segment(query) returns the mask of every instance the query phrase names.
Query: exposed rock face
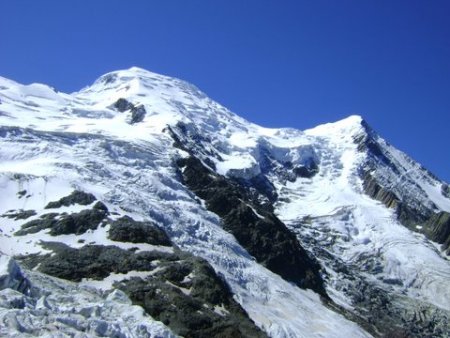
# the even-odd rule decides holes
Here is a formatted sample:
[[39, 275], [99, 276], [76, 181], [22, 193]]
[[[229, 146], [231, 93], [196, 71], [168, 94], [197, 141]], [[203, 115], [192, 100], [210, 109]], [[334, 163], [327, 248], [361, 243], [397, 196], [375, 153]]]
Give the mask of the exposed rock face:
[[449, 198], [450, 198], [450, 189], [448, 184], [442, 184], [441, 188], [441, 192], [444, 197]]
[[225, 282], [217, 276], [207, 262], [182, 252], [168, 253], [153, 251], [135, 252], [121, 249], [114, 246], [88, 245], [78, 249], [74, 249], [59, 243], [47, 243], [46, 247], [54, 251], [54, 255], [18, 257], [29, 268], [37, 267], [40, 272], [53, 276], [77, 282], [85, 278], [101, 280], [113, 273], [125, 274], [131, 271], [147, 272], [148, 277], [134, 277], [117, 282], [113, 285], [125, 292], [135, 304], [140, 305], [154, 318], [161, 321], [177, 333], [186, 337], [267, 337], [264, 333], [258, 329], [234, 298]]
[[56, 222], [55, 218], [59, 215], [56, 213], [48, 213], [50, 214], [45, 214], [43, 215], [38, 219], [30, 221], [22, 225], [20, 230], [19, 230], [14, 234], [17, 236], [21, 236], [29, 234], [36, 233], [42, 230], [50, 228], [57, 223]]
[[429, 239], [443, 245], [442, 249], [447, 255], [450, 254], [450, 214], [444, 211], [437, 212], [424, 208], [419, 209], [411, 208], [391, 191], [382, 187], [373, 176], [366, 172], [363, 179], [363, 186], [366, 194], [373, 198], [378, 200], [388, 207], [396, 210], [397, 217], [400, 222], [411, 230], [425, 234]]
[[233, 180], [246, 190], [249, 198], [259, 204], [265, 209], [273, 212], [273, 203], [277, 200], [278, 196], [275, 188], [265, 175], [261, 174], [255, 176], [250, 179], [242, 179], [234, 178]]
[[118, 110], [119, 112], [123, 112], [130, 111], [131, 115], [129, 123], [132, 124], [142, 122], [146, 114], [146, 110], [144, 106], [142, 105], [136, 105], [130, 102], [123, 98], [119, 98], [114, 104], [114, 108]]
[[139, 105], [137, 106], [133, 106], [133, 108], [131, 110], [131, 119], [130, 123], [133, 124], [137, 123], [142, 122], [146, 114], [146, 110], [144, 106], [143, 105]]
[[[317, 155], [312, 147], [308, 146], [301, 147], [297, 150], [295, 163], [292, 162], [292, 156], [286, 148], [277, 148], [270, 144], [265, 139], [259, 139], [252, 152], [255, 162], [252, 166], [242, 169], [229, 168], [226, 174], [227, 177], [234, 180], [242, 186], [265, 207], [271, 209], [273, 204], [278, 198], [276, 188], [269, 178], [271, 176], [275, 176], [282, 182], [294, 182], [298, 177], [310, 178], [316, 175], [319, 171], [319, 166]], [[221, 145], [211, 146], [214, 142], [209, 138], [205, 136], [194, 125], [179, 122], [174, 126], [166, 129], [174, 141], [174, 146], [179, 148], [185, 151], [199, 159], [208, 167], [216, 171], [216, 165], [212, 159], [222, 162], [224, 161], [221, 155], [221, 151], [226, 153], [228, 150], [221, 149]]]
[[157, 252], [143, 252], [135, 253], [113, 246], [91, 245], [86, 245], [79, 249], [74, 249], [59, 243], [46, 243], [46, 247], [54, 251], [54, 255], [49, 255], [38, 257], [21, 257], [21, 259], [29, 268], [33, 268], [34, 263], [40, 262], [38, 270], [52, 276], [78, 282], [85, 278], [91, 278], [96, 280], [100, 280], [108, 276], [111, 272], [124, 274], [130, 271], [150, 271], [154, 269], [153, 261], [162, 259], [167, 260], [177, 260], [178, 256]]
[[115, 241], [138, 243], [145, 243], [154, 245], [171, 246], [170, 240], [165, 232], [150, 222], [142, 222], [134, 221], [130, 216], [124, 216], [110, 223], [109, 238]]
[[235, 302], [227, 285], [219, 278], [205, 261], [185, 256], [183, 260], [160, 264], [160, 270], [147, 279], [131, 278], [130, 280], [119, 282], [115, 286], [124, 291], [137, 304], [141, 305], [152, 317], [161, 321], [182, 337], [228, 337], [232, 338], [239, 337], [267, 337], [264, 333], [256, 328], [239, 305]]
[[[176, 333], [186, 337], [267, 337], [250, 319], [247, 314], [235, 300], [227, 284], [218, 276], [207, 262], [172, 247], [172, 243], [166, 233], [151, 222], [139, 222], [128, 216], [123, 216], [115, 220], [110, 220], [108, 208], [99, 200], [94, 206], [76, 213], [48, 213], [24, 224], [15, 235], [22, 236], [38, 232], [45, 229], [50, 229], [49, 234], [56, 236], [67, 234], [81, 235], [89, 229], [94, 230], [101, 224], [109, 224], [108, 238], [117, 242], [143, 244], [171, 248], [174, 252], [125, 250], [116, 246], [94, 245], [86, 245], [79, 248], [73, 248], [59, 242], [47, 242], [41, 244], [45, 249], [53, 251], [53, 254], [35, 254], [17, 257], [26, 268], [33, 269], [48, 275], [80, 283], [84, 279], [101, 280], [113, 274], [141, 273], [143, 277], [132, 277], [116, 282], [114, 286], [124, 291], [134, 304], [141, 305], [154, 319], [162, 321]], [[21, 291], [28, 290], [29, 286], [16, 263], [11, 259], [8, 264], [0, 264], [8, 267], [8, 273], [0, 276], [0, 290], [6, 287]], [[68, 196], [47, 204], [46, 209], [54, 209], [75, 204], [84, 205], [92, 204], [96, 200], [93, 195], [78, 190]], [[7, 297], [9, 304], [1, 303], [3, 307], [25, 307], [25, 298], [20, 293], [18, 297], [11, 295]], [[4, 217], [22, 219], [36, 213], [11, 211]]]
[[11, 210], [8, 212], [0, 216], [3, 217], [4, 217], [16, 220], [24, 220], [36, 215], [36, 211], [34, 210], [26, 210], [20, 209], [22, 210]]
[[368, 172], [366, 172], [363, 177], [363, 187], [366, 194], [375, 199], [381, 202], [388, 207], [396, 210], [396, 214], [401, 223], [411, 229], [417, 231], [416, 225], [425, 223], [431, 213], [426, 208], [419, 211], [411, 208], [403, 202], [401, 200], [396, 194], [380, 185], [375, 177], [374, 177]]
[[[396, 184], [386, 184], [377, 172], [379, 168], [387, 167], [393, 172], [401, 176], [400, 170], [406, 170], [400, 167], [390, 153], [379, 144], [376, 133], [363, 121], [363, 126], [366, 132], [354, 138], [359, 150], [367, 153], [367, 158], [363, 168], [361, 168], [361, 176], [365, 193], [371, 197], [381, 202], [389, 208], [395, 209], [398, 220], [404, 225], [413, 231], [424, 233], [430, 239], [442, 245], [442, 250], [448, 254], [450, 251], [450, 229], [449, 212], [441, 211], [433, 203], [421, 204], [416, 201], [412, 201], [406, 188], [402, 188], [401, 181]], [[406, 177], [404, 179], [407, 184], [423, 194], [426, 195], [422, 188]], [[441, 185], [442, 196], [447, 197], [448, 185]], [[433, 177], [427, 170], [421, 167], [416, 170], [425, 172]]]
[[[69, 215], [53, 213], [44, 215], [23, 225], [18, 234], [24, 234], [48, 228], [53, 236], [71, 233], [78, 235], [90, 228], [95, 228], [103, 220], [109, 224], [109, 238], [117, 242], [155, 245], [155, 249], [159, 246], [169, 252], [156, 250], [137, 252], [133, 249], [127, 250], [111, 245], [86, 245], [79, 248], [73, 248], [59, 242], [46, 242], [41, 245], [54, 253], [45, 255], [35, 254], [16, 257], [23, 265], [48, 275], [80, 283], [83, 279], [102, 280], [113, 274], [132, 274], [129, 278], [119, 278], [112, 286], [125, 292], [134, 304], [142, 306], [154, 319], [161, 321], [175, 332], [185, 337], [267, 337], [250, 319], [247, 314], [235, 300], [227, 284], [218, 276], [207, 262], [175, 248], [165, 232], [150, 222], [139, 222], [128, 216], [123, 216], [115, 220], [105, 219], [109, 210], [99, 200], [93, 208]], [[0, 286], [6, 283], [8, 287], [25, 288], [20, 274], [13, 275], [9, 272], [7, 280], [0, 275]], [[137, 273], [141, 277], [131, 277]]]
[[133, 104], [130, 102], [123, 98], [119, 98], [115, 103], [114, 106], [120, 113], [124, 112], [133, 108]]
[[91, 209], [83, 210], [78, 213], [69, 214], [65, 213], [59, 214], [55, 213], [51, 213], [43, 215], [38, 219], [30, 221], [22, 225], [22, 229], [16, 232], [15, 235], [22, 236], [27, 234], [36, 233], [44, 229], [50, 229], [50, 234], [56, 236], [66, 234], [80, 234], [84, 233], [88, 230], [96, 230], [100, 224], [108, 216], [108, 208], [101, 202], [97, 202]]
[[[134, 68], [105, 75], [91, 86], [70, 95], [56, 93], [41, 84], [24, 86], [0, 77], [1, 108], [0, 117], [0, 189], [4, 197], [0, 202], [0, 249], [33, 270], [22, 269], [32, 288], [21, 289], [20, 275], [8, 267], [10, 279], [0, 277], [0, 284], [10, 286], [0, 291], [0, 336], [22, 337], [47, 335], [173, 338], [175, 333], [187, 337], [264, 337], [244, 311], [271, 337], [446, 337], [450, 315], [450, 265], [437, 247], [414, 229], [444, 246], [449, 246], [450, 191], [447, 184], [432, 176], [418, 164], [383, 140], [356, 116], [307, 130], [263, 128], [240, 118], [187, 83]], [[84, 188], [64, 197], [60, 192]]]
[[94, 195], [89, 193], [84, 192], [79, 190], [75, 190], [69, 195], [64, 197], [57, 201], [51, 202], [50, 201], [44, 209], [59, 208], [63, 206], [67, 206], [65, 207], [75, 204], [77, 204], [85, 206], [90, 204], [97, 200], [96, 199]]
[[450, 213], [446, 212], [440, 212], [435, 214], [427, 221], [423, 231], [429, 238], [433, 240], [442, 245], [442, 247], [445, 251], [447, 255], [450, 255]]
[[178, 122], [175, 126], [167, 128], [167, 131], [171, 137], [174, 141], [174, 146], [187, 152], [190, 154], [195, 155], [205, 162], [210, 168], [215, 169], [215, 165], [211, 158], [215, 158], [222, 161], [221, 157], [216, 151], [207, 145], [211, 144], [211, 140], [208, 138], [200, 134], [195, 125]]
[[390, 208], [395, 208], [401, 203], [398, 197], [393, 193], [381, 187], [373, 176], [372, 177], [368, 171], [363, 178], [363, 186], [366, 193], [373, 198], [378, 200]]
[[288, 230], [284, 224], [272, 213], [250, 200], [245, 190], [241, 187], [207, 169], [197, 158], [192, 156], [186, 159], [179, 160], [178, 164], [181, 169], [184, 182], [195, 194], [206, 201], [206, 208], [223, 218], [223, 227], [233, 234], [241, 245], [262, 264], [272, 271], [303, 288], [310, 288], [326, 297], [326, 293], [319, 272], [320, 266], [312, 259], [308, 255], [298, 242], [296, 236]]

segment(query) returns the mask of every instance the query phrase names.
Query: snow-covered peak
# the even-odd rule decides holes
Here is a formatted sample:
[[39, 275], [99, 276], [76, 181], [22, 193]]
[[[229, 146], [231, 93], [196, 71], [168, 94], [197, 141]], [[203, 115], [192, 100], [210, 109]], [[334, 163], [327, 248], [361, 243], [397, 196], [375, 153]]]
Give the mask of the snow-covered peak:
[[446, 189], [442, 182], [420, 169], [420, 165], [389, 145], [370, 128], [361, 116], [353, 115], [339, 121], [321, 125], [303, 132], [295, 129], [271, 129], [258, 126], [247, 121], [208, 97], [195, 86], [178, 79], [154, 73], [137, 67], [110, 72], [98, 78], [92, 85], [72, 94], [61, 93], [48, 86], [41, 84], [22, 85], [4, 78], [0, 78], [0, 124], [44, 131], [77, 133], [101, 135], [136, 142], [170, 142], [170, 135], [161, 132], [169, 127], [182, 133], [205, 151], [205, 156], [214, 163], [219, 173], [252, 179], [274, 165], [280, 165], [277, 176], [283, 178], [294, 179], [283, 167], [291, 167], [297, 171], [303, 171], [305, 166], [324, 175], [326, 171], [322, 163], [327, 163], [336, 153], [328, 155], [328, 149], [339, 149], [344, 157], [332, 159], [336, 168], [343, 167], [346, 174], [342, 182], [355, 181], [360, 174], [366, 157], [372, 158], [371, 166], [365, 172], [377, 171], [384, 187], [394, 192], [401, 199], [406, 196], [428, 206], [430, 210], [450, 210], [449, 197], [441, 192]]
[[352, 137], [360, 133], [364, 130], [363, 123], [364, 125], [364, 120], [361, 116], [357, 115], [352, 115], [348, 117], [333, 123], [329, 123], [323, 124], [311, 129], [305, 131], [306, 134], [309, 135], [325, 137], [332, 138], [345, 138]]
[[11, 86], [18, 85], [18, 83], [14, 81], [1, 76], [0, 77], [0, 91], [2, 91], [7, 89]]
[[72, 93], [72, 97], [89, 99], [93, 102], [110, 104], [113, 99], [119, 96], [122, 98], [138, 99], [144, 103], [148, 103], [157, 96], [161, 96], [175, 100], [185, 101], [192, 104], [197, 104], [201, 101], [209, 98], [195, 86], [185, 81], [175, 78], [151, 72], [141, 68], [135, 67], [130, 68], [107, 73], [101, 76], [91, 85], [82, 89], [78, 92]]
[[[64, 131], [110, 135], [128, 139], [148, 140], [150, 134], [159, 134], [166, 127], [181, 124], [194, 126], [199, 131], [212, 134], [222, 133], [228, 135], [237, 131], [245, 131], [254, 125], [234, 114], [208, 97], [196, 87], [184, 81], [150, 72], [140, 68], [133, 67], [129, 69], [111, 72], [102, 76], [91, 85], [71, 94], [60, 93], [47, 86], [40, 84], [23, 85], [4, 79], [0, 83], [0, 96], [1, 110], [0, 119], [2, 124], [48, 131]], [[133, 110], [139, 110], [139, 123], [132, 125], [134, 121]], [[126, 101], [125, 109], [118, 109], [117, 104], [121, 99]]]
[[[37, 220], [59, 220], [59, 216], [48, 216], [47, 202], [62, 199], [75, 189], [92, 194], [111, 211], [111, 221], [120, 215], [153, 222], [166, 231], [177, 247], [207, 260], [228, 283], [233, 294], [257, 325], [273, 337], [366, 337], [364, 332], [324, 306], [312, 291], [304, 291], [269, 271], [248, 253], [237, 237], [224, 230], [222, 217], [207, 207], [213, 202], [207, 200], [181, 178], [188, 168], [178, 165], [190, 155], [208, 167], [206, 178], [217, 180], [218, 188], [209, 187], [208, 196], [217, 197], [217, 205], [230, 205], [225, 195], [238, 193], [237, 184], [250, 194], [238, 194], [240, 209], [232, 217], [248, 217], [241, 223], [260, 222], [266, 215], [253, 207], [259, 205], [272, 209], [283, 223], [297, 235], [300, 244], [322, 263], [327, 291], [332, 300], [365, 319], [366, 315], [382, 329], [392, 323], [405, 323], [404, 319], [416, 321], [416, 309], [428, 308], [448, 319], [450, 292], [448, 285], [450, 267], [435, 247], [422, 236], [402, 226], [393, 207], [403, 203], [415, 212], [420, 206], [429, 213], [450, 210], [449, 188], [405, 155], [391, 146], [375, 133], [359, 115], [304, 131], [293, 129], [269, 129], [250, 123], [209, 98], [196, 87], [183, 81], [133, 67], [103, 75], [90, 86], [71, 94], [60, 93], [43, 84], [22, 85], [0, 77], [0, 190], [5, 198], [0, 200], [0, 246], [4, 252], [13, 255], [50, 253], [41, 243], [57, 241], [77, 250], [88, 244], [118, 246], [124, 250], [152, 248], [150, 244], [118, 243], [108, 236], [112, 225], [98, 226], [80, 234], [52, 233], [47, 226], [41, 229], [35, 225]], [[61, 217], [66, 213], [83, 215], [91, 209], [81, 205], [61, 206]], [[381, 293], [389, 297], [394, 312], [385, 315], [377, 310], [385, 304]], [[112, 274], [100, 282], [111, 287], [111, 280], [128, 277]], [[0, 280], [8, 261], [0, 258]], [[199, 177], [199, 186], [205, 186], [208, 182]], [[183, 287], [179, 291], [187, 295], [189, 290]], [[103, 318], [117, 317], [115, 312]]]
[[185, 83], [185, 82], [177, 79], [155, 73], [136, 67], [130, 67], [132, 68], [109, 72], [101, 76], [91, 85], [82, 89], [80, 92], [73, 93], [74, 95], [85, 92], [100, 92], [106, 90], [116, 90], [125, 87], [142, 86], [151, 89], [154, 87], [161, 87], [166, 86], [170, 83], [180, 82]]
[[[117, 81], [122, 82], [127, 81], [134, 78], [144, 80], [142, 81], [155, 80], [162, 81], [166, 80], [169, 81], [174, 79], [174, 78], [150, 71], [139, 67], [134, 66], [127, 69], [123, 69], [109, 72], [100, 76], [94, 83], [101, 82], [113, 82]], [[182, 81], [181, 79], [177, 81]]]

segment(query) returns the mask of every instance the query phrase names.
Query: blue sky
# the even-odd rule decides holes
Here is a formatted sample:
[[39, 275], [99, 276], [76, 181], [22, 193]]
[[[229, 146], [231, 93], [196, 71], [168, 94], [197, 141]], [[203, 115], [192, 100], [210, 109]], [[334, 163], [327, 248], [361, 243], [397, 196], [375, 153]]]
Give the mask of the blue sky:
[[43, 82], [67, 92], [75, 91], [94, 81], [101, 74], [135, 65], [156, 72], [181, 78], [194, 83], [211, 97], [249, 120], [268, 127], [293, 127], [301, 129], [340, 119], [352, 114], [360, 114], [388, 141], [410, 155], [443, 179], [450, 180], [450, 1], [382, 0], [291, 0], [141, 0], [64, 0], [15, 0], [0, 2], [0, 75], [22, 83]]

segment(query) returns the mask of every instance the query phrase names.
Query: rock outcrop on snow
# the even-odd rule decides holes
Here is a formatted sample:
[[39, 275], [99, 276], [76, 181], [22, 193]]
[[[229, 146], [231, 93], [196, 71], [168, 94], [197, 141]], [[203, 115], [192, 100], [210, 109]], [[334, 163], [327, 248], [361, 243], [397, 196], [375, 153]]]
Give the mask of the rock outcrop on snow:
[[263, 128], [237, 116], [188, 83], [134, 67], [104, 75], [88, 87], [71, 94], [60, 93], [43, 84], [22, 85], [0, 77], [0, 243], [0, 336], [23, 337], [55, 337], [59, 335], [78, 337], [303, 337], [445, 337], [449, 331], [450, 303], [450, 266], [448, 258], [450, 242], [450, 197], [448, 185], [377, 135], [359, 115], [306, 130]]

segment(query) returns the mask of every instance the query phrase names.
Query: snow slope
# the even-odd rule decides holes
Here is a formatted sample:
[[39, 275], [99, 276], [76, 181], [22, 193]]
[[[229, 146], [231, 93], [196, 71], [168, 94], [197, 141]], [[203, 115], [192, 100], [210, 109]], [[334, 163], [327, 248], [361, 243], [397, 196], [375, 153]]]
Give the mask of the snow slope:
[[[446, 310], [450, 310], [450, 264], [441, 254], [437, 248], [422, 235], [409, 231], [397, 221], [393, 209], [388, 209], [379, 202], [371, 199], [363, 193], [362, 183], [358, 175], [358, 170], [364, 162], [366, 154], [357, 151], [357, 144], [351, 140], [359, 134], [365, 132], [362, 126], [360, 117], [353, 116], [342, 121], [305, 131], [307, 135], [315, 136], [322, 143], [314, 148], [320, 150], [321, 172], [311, 180], [298, 180], [280, 188], [280, 196], [288, 198], [290, 202], [277, 204], [277, 212], [281, 219], [300, 233], [327, 229], [327, 234], [323, 234], [331, 252], [349, 265], [360, 264], [362, 271], [368, 274], [368, 278], [374, 279], [382, 288], [429, 303]], [[423, 187], [429, 187], [421, 198], [421, 203], [433, 203], [444, 210], [450, 208], [450, 201], [431, 187], [437, 185], [436, 180], [429, 177], [418, 179], [413, 180]], [[367, 266], [367, 257], [373, 256], [381, 265], [375, 269]], [[306, 217], [311, 221], [307, 229], [302, 229], [302, 221]], [[402, 153], [390, 147], [389, 151], [394, 151], [398, 158], [406, 158]], [[338, 275], [332, 283], [338, 283]]]
[[[369, 337], [369, 333], [323, 304], [318, 295], [295, 286], [258, 264], [232, 236], [222, 229], [220, 218], [209, 211], [180, 181], [175, 161], [188, 155], [186, 150], [175, 147], [170, 130], [184, 130], [191, 150], [220, 174], [247, 181], [264, 175], [278, 196], [275, 205], [276, 214], [298, 235], [299, 241], [315, 256], [315, 243], [309, 237], [318, 237], [330, 255], [355, 268], [356, 273], [368, 283], [411, 300], [432, 305], [450, 314], [450, 265], [435, 246], [421, 235], [411, 232], [398, 223], [392, 211], [364, 194], [358, 170], [365, 160], [366, 153], [358, 151], [354, 136], [365, 132], [358, 116], [305, 131], [263, 128], [244, 120], [212, 100], [191, 84], [134, 67], [104, 75], [92, 85], [72, 94], [61, 93], [43, 84], [22, 85], [0, 77], [0, 189], [5, 197], [0, 202], [0, 216], [11, 210], [35, 210], [38, 218], [47, 203], [58, 199], [77, 189], [92, 193], [118, 215], [129, 215], [138, 220], [151, 220], [163, 228], [180, 248], [204, 258], [225, 278], [236, 298], [256, 324], [272, 337]], [[111, 244], [106, 237], [106, 227], [79, 236], [67, 235], [52, 237], [45, 231], [17, 238], [14, 234], [23, 222], [2, 216], [0, 220], [0, 249], [8, 255], [46, 253], [41, 241], [54, 240], [79, 248], [83, 243]], [[326, 277], [327, 289], [332, 299], [348, 309], [354, 309], [354, 301], [344, 290], [339, 273], [328, 260], [319, 255]], [[450, 200], [438, 192], [441, 182], [424, 175], [410, 177], [422, 187], [420, 200], [442, 210], [450, 210]], [[120, 112], [117, 107], [118, 99], [124, 99], [134, 107], [143, 106], [146, 113], [141, 122], [133, 123], [133, 107]], [[377, 269], [368, 268], [368, 257], [376, 257]], [[391, 147], [390, 151], [402, 162], [406, 156]], [[51, 283], [39, 275], [41, 283]], [[79, 211], [74, 206], [66, 212]], [[130, 324], [131, 333], [138, 328]]]

